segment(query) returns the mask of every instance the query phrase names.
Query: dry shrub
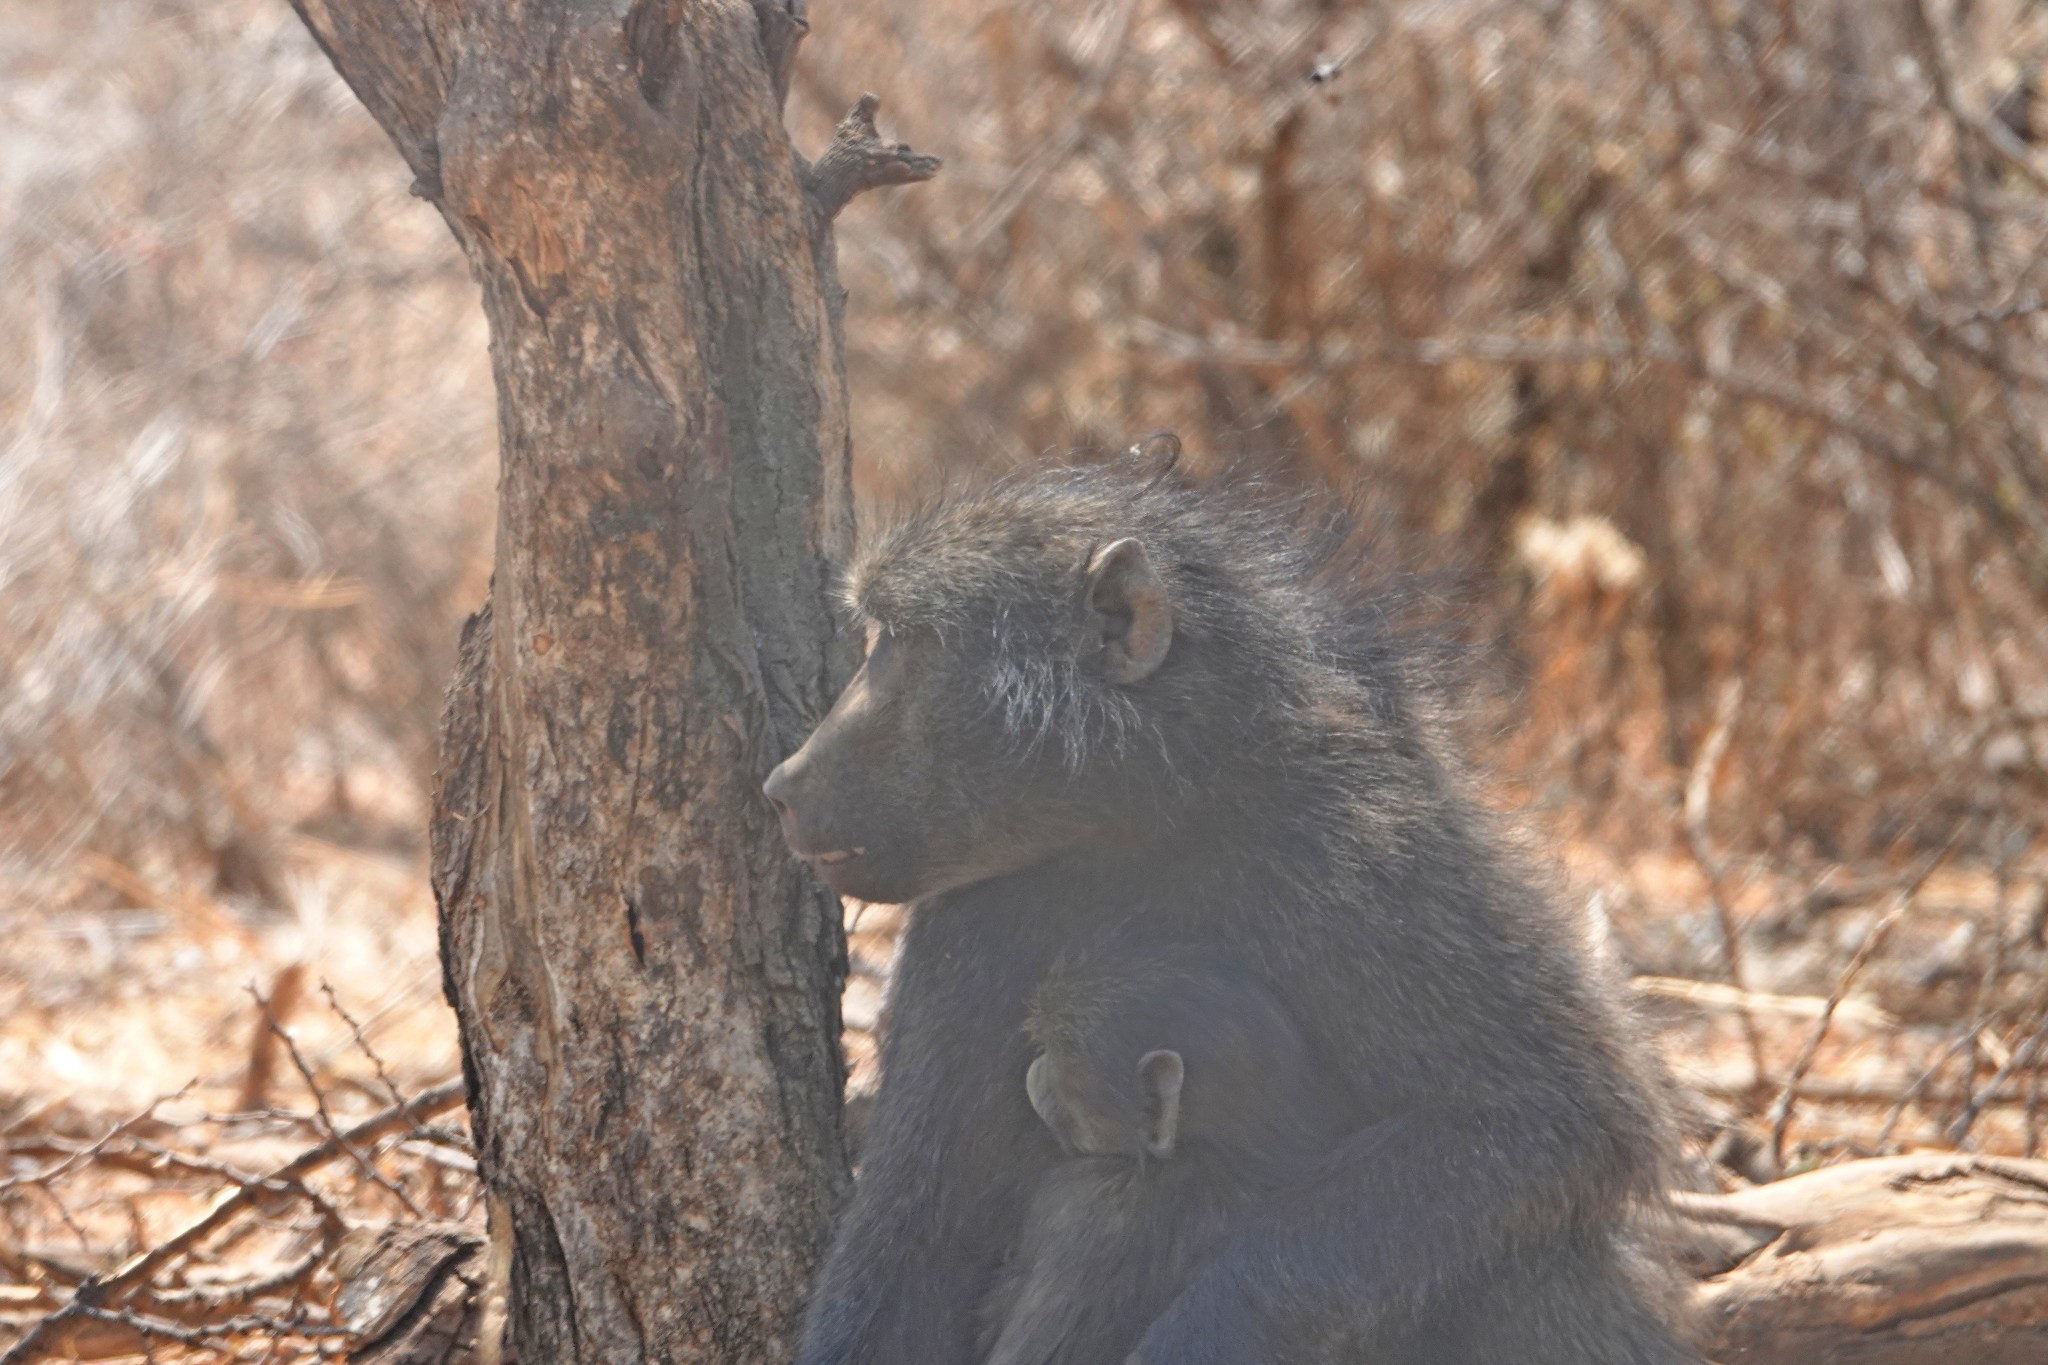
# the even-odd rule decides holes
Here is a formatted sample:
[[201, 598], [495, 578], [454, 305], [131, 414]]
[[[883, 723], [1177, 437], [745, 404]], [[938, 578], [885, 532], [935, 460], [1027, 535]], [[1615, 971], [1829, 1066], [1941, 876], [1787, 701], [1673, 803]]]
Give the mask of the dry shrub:
[[[1663, 842], [1724, 679], [1745, 687], [1712, 802], [1716, 829], [1743, 848], [1809, 865], [1939, 842], [1962, 816], [1993, 812], [2037, 830], [2048, 737], [2048, 463], [2042, 442], [2048, 158], [2036, 153], [2030, 95], [2048, 27], [2019, 0], [1872, 6], [1857, 0], [1576, 0], [1360, 4], [1101, 1], [992, 7], [892, 3], [877, 21], [825, 23], [798, 86], [811, 139], [862, 82], [880, 82], [900, 134], [950, 161], [936, 186], [857, 208], [844, 232], [858, 423], [868, 488], [885, 491], [944, 463], [1013, 463], [1045, 449], [1175, 426], [1212, 462], [1243, 458], [1345, 487], [1394, 512], [1438, 558], [1496, 569], [1498, 626], [1542, 691], [1504, 757], [1604, 838]], [[1593, 516], [1620, 533], [1645, 571], [1597, 610], [1515, 546]]]
[[290, 864], [278, 835], [296, 826], [365, 841], [416, 845], [433, 727], [461, 609], [479, 599], [488, 531], [489, 381], [474, 293], [434, 213], [407, 198], [389, 150], [282, 5], [133, 2], [80, 7], [51, 0], [13, 5], [0, 23], [0, 307], [14, 324], [0, 331], [0, 679], [0, 883], [45, 904], [208, 904], [221, 897], [280, 908], [289, 897]]
[[[1429, 559], [1492, 571], [1488, 625], [1519, 660], [1506, 769], [1606, 841], [1665, 841], [1724, 678], [1744, 683], [1712, 809], [1721, 838], [1801, 864], [1872, 857], [1986, 811], [2036, 829], [2048, 717], [2048, 471], [2042, 443], [2044, 162], [2032, 149], [2031, 77], [2048, 31], [2018, 0], [1759, 3], [1617, 0], [1368, 4], [1099, 1], [1091, 4], [907, 5], [825, 16], [800, 68], [794, 114], [809, 146], [864, 82], [884, 86], [895, 128], [950, 160], [937, 185], [865, 201], [843, 231], [863, 488], [885, 494], [951, 465], [1004, 463], [1170, 425], [1210, 464], [1239, 459], [1358, 490], [1408, 528]], [[91, 26], [52, 0], [10, 12], [0, 234], [11, 328], [0, 340], [0, 418], [5, 420], [0, 806], [8, 881], [66, 895], [109, 873], [270, 894], [278, 826], [413, 825], [454, 619], [480, 596], [489, 432], [481, 328], [455, 252], [372, 128], [281, 9], [153, 0], [96, 7]], [[1597, 523], [1645, 567], [1592, 608], [1565, 571], [1517, 548]], [[81, 882], [73, 849], [113, 860]]]

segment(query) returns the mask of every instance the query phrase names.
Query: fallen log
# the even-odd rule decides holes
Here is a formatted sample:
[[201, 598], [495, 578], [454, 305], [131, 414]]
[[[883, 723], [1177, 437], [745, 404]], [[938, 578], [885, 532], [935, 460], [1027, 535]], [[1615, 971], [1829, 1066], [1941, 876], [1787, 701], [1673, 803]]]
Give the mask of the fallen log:
[[2048, 1360], [2048, 1162], [1946, 1153], [1854, 1161], [1724, 1195], [1679, 1194], [1679, 1214], [1694, 1236], [1691, 1253], [1698, 1329], [1705, 1354], [1720, 1365], [2035, 1365]]

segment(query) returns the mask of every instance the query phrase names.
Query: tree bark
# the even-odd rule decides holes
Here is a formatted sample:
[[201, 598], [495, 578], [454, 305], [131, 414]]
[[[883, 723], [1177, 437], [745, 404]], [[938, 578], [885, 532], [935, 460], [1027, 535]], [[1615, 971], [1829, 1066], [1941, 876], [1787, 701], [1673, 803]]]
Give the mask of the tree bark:
[[798, 0], [504, 0], [293, 0], [307, 27], [386, 130], [467, 253], [490, 324], [502, 458], [492, 599], [469, 625], [447, 707], [432, 842], [446, 990], [457, 1013], [493, 1245], [489, 1263], [509, 1265], [512, 1338], [529, 1363], [787, 1359], [806, 1285], [848, 1180], [839, 1129], [838, 993], [845, 961], [838, 908], [786, 854], [757, 785], [835, 694], [849, 658], [828, 606], [828, 558], [850, 535], [847, 420], [830, 231], [834, 194], [930, 176], [937, 163], [875, 139], [869, 103], [840, 130], [857, 171], [819, 195], [783, 129], [779, 107], [803, 21]]

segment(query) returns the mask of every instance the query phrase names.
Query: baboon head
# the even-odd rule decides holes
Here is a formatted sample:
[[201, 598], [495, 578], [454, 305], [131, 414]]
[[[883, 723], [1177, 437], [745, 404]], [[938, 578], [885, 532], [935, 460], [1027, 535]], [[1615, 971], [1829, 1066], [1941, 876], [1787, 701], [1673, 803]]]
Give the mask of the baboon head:
[[[1414, 728], [1399, 716], [1404, 691], [1378, 606], [1359, 611], [1331, 584], [1350, 580], [1349, 542], [1331, 527], [1305, 526], [1297, 506], [1250, 488], [1197, 486], [1159, 468], [1045, 467], [928, 507], [868, 541], [849, 569], [845, 602], [868, 632], [865, 664], [809, 740], [767, 779], [789, 845], [838, 890], [867, 899], [905, 901], [1009, 873], [1064, 853], [1132, 850], [1148, 838], [1253, 837], [1249, 823], [1299, 806], [1309, 778], [1337, 796], [1388, 780], [1338, 778], [1332, 765], [1421, 761], [1400, 754]], [[1296, 793], [1291, 804], [1251, 798], [1262, 787]]]
[[1041, 1119], [1067, 1154], [1161, 1159], [1188, 1153], [1275, 1156], [1313, 1144], [1322, 1127], [1317, 1070], [1284, 1007], [1233, 955], [1218, 949], [1174, 948], [1134, 951], [1113, 939], [1055, 963], [1034, 991], [1025, 1029], [1039, 1052], [1025, 1075], [1026, 1094]]
[[1165, 579], [1143, 540], [1086, 524], [1050, 523], [1010, 504], [1010, 517], [991, 507], [946, 507], [884, 535], [861, 556], [850, 576], [848, 598], [865, 625], [869, 645], [861, 668], [807, 742], [771, 774], [764, 789], [778, 811], [786, 840], [834, 889], [866, 899], [904, 901], [1013, 871], [1072, 845], [1105, 837], [1119, 823], [1113, 776], [1084, 761], [1096, 742], [1129, 738], [1138, 711], [1130, 692], [1154, 680], [1172, 653], [1175, 614]]
[[1032, 1061], [1026, 1076], [1027, 1094], [1035, 1110], [1068, 1154], [1163, 1159], [1174, 1155], [1180, 1121], [1185, 1062], [1176, 1050], [1161, 1048], [1145, 1052], [1128, 1075], [1106, 1076], [1072, 1055], [1045, 1052]]

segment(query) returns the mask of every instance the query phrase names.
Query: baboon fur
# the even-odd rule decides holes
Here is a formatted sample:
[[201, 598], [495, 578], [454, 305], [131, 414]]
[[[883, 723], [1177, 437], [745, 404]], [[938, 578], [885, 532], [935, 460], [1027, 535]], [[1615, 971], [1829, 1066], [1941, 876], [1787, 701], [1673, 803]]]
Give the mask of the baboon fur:
[[1027, 1073], [1032, 1104], [1065, 1153], [1033, 1191], [1021, 1235], [988, 1307], [987, 1365], [1077, 1365], [1122, 1360], [1229, 1231], [1261, 1204], [1307, 1185], [1320, 1159], [1341, 1136], [1324, 1112], [1315, 1064], [1279, 1001], [1228, 958], [1186, 954], [1110, 951], [1060, 961], [1034, 995], [1027, 1031], [1039, 1053]]
[[1062, 1155], [1020, 1084], [1034, 1056], [1026, 1021], [1034, 991], [1061, 957], [1133, 942], [1226, 958], [1283, 1005], [1315, 1062], [1336, 1139], [1306, 1186], [1250, 1210], [1147, 1328], [1132, 1359], [1147, 1365], [1282, 1361], [1323, 1323], [1344, 1324], [1346, 1344], [1303, 1359], [1599, 1365], [1684, 1360], [1624, 1263], [1634, 1224], [1662, 1193], [1668, 1140], [1661, 1088], [1576, 932], [1555, 915], [1472, 796], [1439, 731], [1423, 671], [1337, 535], [1282, 497], [1128, 466], [1033, 469], [976, 494], [944, 497], [870, 539], [849, 572], [848, 600], [875, 640], [866, 663], [815, 733], [767, 782], [791, 846], [843, 893], [913, 904], [895, 975], [881, 1081], [856, 1192], [815, 1288], [799, 1359], [809, 1365], [962, 1365], [979, 1361], [978, 1316], [1023, 1228], [1032, 1194]]

